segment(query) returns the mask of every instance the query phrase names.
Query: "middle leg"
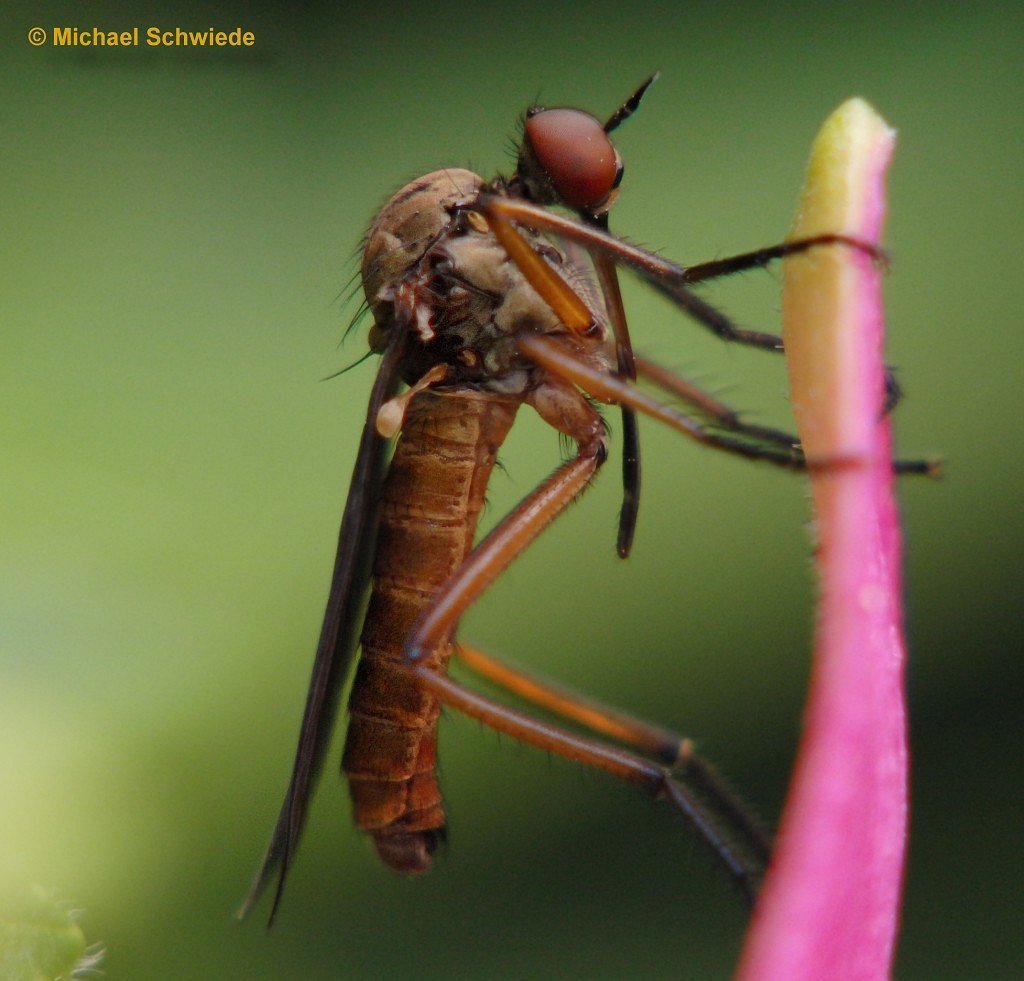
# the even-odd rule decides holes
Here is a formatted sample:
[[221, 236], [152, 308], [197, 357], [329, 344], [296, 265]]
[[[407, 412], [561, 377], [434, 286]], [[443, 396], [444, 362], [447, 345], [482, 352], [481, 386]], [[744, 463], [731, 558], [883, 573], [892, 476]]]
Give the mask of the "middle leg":
[[[526, 335], [519, 338], [518, 345], [522, 352], [553, 375], [577, 385], [591, 396], [607, 403], [629, 405], [641, 412], [666, 424], [699, 443], [752, 459], [760, 459], [784, 468], [802, 470], [817, 468], [829, 469], [858, 465], [857, 458], [846, 458], [808, 461], [798, 443], [791, 443], [785, 434], [775, 432], [768, 438], [759, 435], [756, 427], [741, 426], [730, 431], [720, 432], [658, 401], [620, 377], [596, 369], [581, 359], [565, 344], [551, 338], [538, 335]], [[933, 460], [898, 460], [893, 462], [894, 473], [936, 476], [940, 466]]]

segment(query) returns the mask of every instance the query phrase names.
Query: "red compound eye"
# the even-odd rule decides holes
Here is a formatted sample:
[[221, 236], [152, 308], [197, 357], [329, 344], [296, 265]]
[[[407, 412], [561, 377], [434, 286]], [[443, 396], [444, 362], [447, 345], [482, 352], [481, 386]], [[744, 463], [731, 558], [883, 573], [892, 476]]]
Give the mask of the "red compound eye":
[[592, 211], [603, 204], [615, 187], [619, 168], [618, 154], [599, 121], [587, 113], [575, 109], [544, 109], [526, 119], [525, 134], [537, 162], [543, 169], [555, 190], [566, 205], [581, 211]]

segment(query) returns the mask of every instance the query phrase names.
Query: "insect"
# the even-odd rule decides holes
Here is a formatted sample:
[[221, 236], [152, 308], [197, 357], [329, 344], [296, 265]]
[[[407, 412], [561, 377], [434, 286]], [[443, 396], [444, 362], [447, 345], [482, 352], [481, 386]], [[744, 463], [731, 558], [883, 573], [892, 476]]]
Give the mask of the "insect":
[[[604, 123], [580, 109], [532, 107], [526, 114], [517, 165], [511, 177], [487, 181], [464, 169], [438, 170], [402, 187], [374, 218], [360, 264], [363, 289], [374, 321], [368, 342], [383, 357], [370, 399], [341, 526], [337, 556], [290, 782], [268, 850], [240, 913], [245, 914], [276, 875], [272, 923], [301, 835], [312, 790], [323, 764], [345, 679], [357, 646], [362, 650], [351, 691], [344, 761], [357, 826], [370, 835], [383, 862], [404, 873], [424, 871], [445, 835], [445, 816], [435, 768], [437, 722], [442, 705], [458, 709], [503, 733], [627, 780], [652, 798], [666, 800], [705, 842], [744, 895], [752, 901], [769, 855], [770, 839], [687, 739], [532, 678], [452, 640], [464, 611], [592, 481], [609, 453], [609, 437], [595, 401], [619, 406], [623, 433], [623, 496], [616, 551], [630, 554], [641, 486], [637, 414], [653, 417], [703, 445], [795, 470], [807, 465], [794, 435], [749, 423], [708, 393], [633, 353], [617, 277], [618, 268], [630, 269], [721, 339], [779, 351], [777, 336], [741, 329], [692, 291], [692, 285], [816, 247], [873, 248], [838, 234], [826, 234], [685, 268], [611, 235], [608, 218], [624, 169], [609, 135], [637, 109], [653, 75]], [[474, 547], [477, 520], [498, 450], [524, 403], [576, 445], [576, 451]], [[615, 741], [616, 745], [537, 719], [485, 697], [449, 678], [445, 669], [452, 654], [519, 697]], [[664, 391], [681, 409], [636, 387], [637, 377]], [[926, 462], [896, 463], [901, 472], [925, 472]], [[373, 584], [364, 620], [361, 615], [365, 592]], [[890, 377], [888, 402], [898, 393]]]

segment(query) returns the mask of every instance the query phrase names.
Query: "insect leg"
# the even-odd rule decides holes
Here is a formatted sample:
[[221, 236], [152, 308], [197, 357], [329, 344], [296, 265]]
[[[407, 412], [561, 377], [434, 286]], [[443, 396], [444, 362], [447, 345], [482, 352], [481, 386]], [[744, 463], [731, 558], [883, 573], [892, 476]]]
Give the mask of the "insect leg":
[[701, 413], [711, 419], [715, 427], [744, 433], [752, 438], [789, 447], [798, 446], [800, 441], [796, 435], [772, 428], [743, 421], [735, 410], [698, 386], [668, 369], [638, 355], [635, 359], [638, 375], [697, 409]]
[[839, 235], [825, 235], [787, 243], [728, 259], [691, 267], [681, 266], [656, 254], [613, 236], [605, 230], [592, 224], [567, 218], [522, 200], [483, 194], [473, 206], [484, 215], [493, 231], [497, 221], [516, 222], [537, 231], [553, 233], [575, 242], [596, 254], [606, 256], [616, 264], [630, 268], [704, 326], [723, 339], [772, 350], [782, 350], [782, 341], [777, 335], [740, 328], [721, 312], [689, 290], [689, 286], [716, 276], [765, 265], [774, 259], [798, 253], [820, 245], [841, 244], [868, 251], [872, 258], [878, 258], [878, 249], [850, 237]]
[[[635, 360], [638, 376], [673, 394], [711, 419], [714, 426], [741, 434], [754, 440], [777, 444], [789, 448], [799, 446], [800, 441], [796, 435], [782, 430], [750, 423], [741, 419], [735, 410], [689, 381], [660, 365], [637, 355]], [[942, 465], [936, 460], [912, 460], [898, 459], [893, 462], [894, 473], [937, 476]]]
[[[486, 205], [479, 208], [493, 234], [533, 288], [570, 331], [585, 336], [595, 329], [593, 314], [572, 287], [541, 257], [501, 211]], [[617, 553], [624, 558], [629, 555], [635, 530], [639, 503], [640, 475], [639, 439], [636, 412], [625, 403], [621, 408], [624, 435], [623, 476], [624, 492], [617, 539]], [[634, 359], [614, 262], [607, 255], [597, 254], [593, 259], [609, 320], [614, 332], [619, 372], [629, 378], [635, 378]], [[603, 231], [607, 229], [606, 216], [593, 216], [591, 227]], [[488, 203], [507, 200], [485, 195], [480, 199]]]
[[754, 848], [766, 857], [770, 850], [770, 838], [757, 818], [696, 748], [692, 740], [681, 736], [671, 730], [650, 723], [551, 681], [526, 672], [460, 643], [455, 649], [457, 657], [472, 670], [520, 698], [598, 733], [637, 749], [668, 767], [672, 777], [699, 791], [724, 827], [752, 843]]
[[715, 814], [730, 828], [750, 841], [756, 842], [766, 856], [770, 850], [769, 837], [758, 819], [718, 774], [713, 766], [697, 751], [693, 741], [670, 730], [650, 723], [551, 681], [529, 673], [462, 644], [455, 647], [456, 656], [470, 669], [520, 698], [600, 734], [637, 749], [668, 767], [673, 777], [700, 791]]
[[665, 768], [631, 752], [612, 747], [544, 722], [495, 702], [422, 665], [411, 664], [409, 668], [422, 686], [442, 702], [513, 738], [577, 762], [596, 768], [625, 780], [654, 800], [666, 799], [711, 849], [720, 863], [752, 904], [769, 855], [769, 844], [760, 830], [752, 837], [744, 827], [724, 829], [710, 812], [698, 789], [682, 784]]
[[888, 260], [885, 252], [877, 246], [848, 235], [832, 233], [825, 233], [806, 238], [789, 241], [730, 257], [689, 266], [685, 270], [685, 282], [691, 284], [753, 269], [766, 267], [770, 262], [807, 251], [815, 247], [829, 245], [839, 245], [849, 247], [866, 255], [874, 261], [885, 266]]
[[[632, 546], [638, 517], [641, 476], [639, 430], [636, 410], [623, 404], [620, 408], [623, 433], [622, 467], [623, 495], [616, 546], [617, 554], [622, 558], [628, 557]], [[616, 341], [617, 367], [620, 374], [632, 380], [636, 378], [636, 361], [631, 343], [615, 264], [606, 256], [595, 256], [594, 264], [609, 320], [612, 325]], [[594, 218], [607, 229], [607, 214]]]
[[471, 670], [523, 700], [577, 723], [595, 732], [637, 749], [669, 767], [685, 766], [693, 752], [693, 742], [670, 730], [636, 718], [556, 683], [529, 673], [462, 643], [457, 643], [454, 654]]
[[679, 780], [666, 768], [636, 754], [606, 746], [536, 720], [477, 695], [440, 674], [421, 659], [452, 631], [461, 615], [490, 584], [589, 483], [605, 456], [605, 436], [599, 414], [573, 385], [552, 377], [531, 392], [528, 399], [541, 416], [578, 441], [578, 452], [513, 510], [470, 554], [448, 582], [440, 588], [410, 634], [403, 652], [404, 665], [426, 691], [448, 704], [509, 735], [624, 778], [655, 799], [667, 798], [717, 855], [721, 863], [751, 901], [767, 858], [769, 846], [765, 834], [703, 760], [690, 753]]
[[[611, 235], [605, 228], [561, 216], [525, 201], [485, 194], [478, 199], [474, 207], [484, 214], [493, 230], [496, 219], [514, 221], [538, 231], [554, 233], [587, 248], [596, 256], [605, 256], [613, 263], [630, 268], [681, 309], [721, 339], [768, 350], [783, 351], [782, 339], [774, 334], [741, 328], [720, 311], [687, 288], [700, 282], [742, 271], [766, 266], [771, 261], [800, 253], [819, 246], [839, 245], [859, 250], [877, 262], [885, 262], [885, 253], [873, 245], [842, 234], [829, 233], [787, 242], [724, 259], [685, 267]], [[901, 393], [894, 372], [887, 368], [885, 374], [885, 399], [883, 410], [887, 413], [898, 403]]]
[[807, 462], [800, 447], [761, 443], [729, 433], [719, 433], [707, 426], [660, 402], [623, 379], [594, 368], [579, 358], [562, 343], [541, 335], [522, 335], [517, 342], [521, 352], [552, 374], [578, 386], [591, 396], [607, 403], [618, 404], [624, 403], [664, 423], [700, 443], [748, 457], [758, 458], [790, 469], [807, 469]]
[[[682, 278], [675, 282], [670, 279], [649, 280], [654, 287], [722, 338], [761, 348], [779, 351], [783, 350], [783, 338], [773, 335], [747, 331], [737, 327], [716, 308], [701, 301], [684, 288], [683, 284], [694, 284], [736, 273], [767, 266], [772, 261], [801, 253], [818, 246], [838, 245], [855, 249], [867, 255], [876, 262], [886, 264], [888, 259], [883, 250], [873, 245], [842, 234], [822, 234], [809, 238], [787, 242], [731, 257], [686, 267]], [[894, 369], [884, 367], [884, 395], [882, 414], [889, 414], [903, 397]]]
[[450, 635], [462, 614], [484, 591], [589, 484], [607, 454], [605, 431], [601, 417], [574, 386], [554, 379], [538, 385], [526, 398], [544, 419], [578, 443], [577, 455], [563, 464], [516, 507], [476, 546], [455, 573], [435, 594], [429, 606], [423, 611], [405, 645], [404, 654], [412, 662], [418, 661]]
[[[577, 385], [590, 395], [602, 401], [617, 404], [625, 403], [705, 445], [750, 458], [759, 459], [790, 469], [805, 470], [811, 467], [831, 468], [857, 464], [856, 459], [837, 459], [808, 462], [799, 446], [780, 445], [778, 441], [759, 440], [741, 431], [721, 433], [658, 401], [623, 379], [598, 370], [577, 357], [564, 345], [550, 338], [537, 335], [523, 335], [518, 340], [518, 346], [524, 354], [551, 373]], [[894, 471], [903, 474], [938, 475], [938, 464], [933, 460], [894, 460]]]

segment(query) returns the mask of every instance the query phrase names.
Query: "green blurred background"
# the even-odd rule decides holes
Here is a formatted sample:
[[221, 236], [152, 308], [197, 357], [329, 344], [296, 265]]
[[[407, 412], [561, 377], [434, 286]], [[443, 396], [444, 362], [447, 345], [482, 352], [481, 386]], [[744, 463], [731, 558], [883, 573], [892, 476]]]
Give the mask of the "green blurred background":
[[[903, 483], [914, 779], [912, 838], [899, 978], [1020, 977], [1020, 876], [1021, 505], [1022, 103], [1020, 4], [403, 4], [381, 3], [308, 6], [302, 14], [226, 3], [144, 8], [101, 4], [5, 5], [2, 16], [2, 443], [0, 575], [0, 885], [18, 891], [38, 882], [79, 906], [87, 939], [106, 944], [108, 978], [727, 977], [746, 919], [736, 898], [671, 814], [611, 782], [448, 716], [441, 740], [452, 844], [434, 873], [413, 882], [388, 873], [353, 829], [333, 754], [276, 930], [231, 919], [267, 839], [287, 780], [347, 482], [374, 364], [320, 381], [363, 353], [363, 334], [337, 346], [352, 310], [342, 299], [361, 235], [377, 206], [405, 180], [442, 165], [469, 165], [488, 175], [506, 168], [517, 115], [536, 99], [610, 112], [655, 67], [664, 75], [617, 140], [628, 167], [613, 227], [686, 263], [779, 241], [788, 227], [811, 138], [826, 115], [849, 94], [867, 96], [900, 131], [890, 190], [889, 354], [908, 394], [896, 417], [901, 452], [945, 456], [948, 479]], [[777, 816], [799, 728], [813, 618], [807, 495], [799, 478], [697, 450], [648, 423], [645, 494], [634, 558], [613, 558], [618, 466], [465, 619], [465, 638], [694, 736], [766, 816]], [[705, 381], [761, 420], [789, 425], [781, 360], [720, 346], [632, 283], [626, 294], [638, 348]], [[258, 38], [252, 51], [52, 49], [27, 44], [29, 26], [247, 28]], [[492, 521], [559, 460], [558, 439], [524, 411], [490, 491]], [[716, 286], [707, 293], [743, 323], [770, 329], [778, 324], [777, 272]]]

